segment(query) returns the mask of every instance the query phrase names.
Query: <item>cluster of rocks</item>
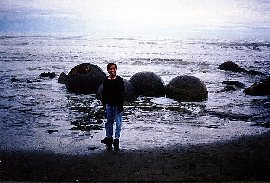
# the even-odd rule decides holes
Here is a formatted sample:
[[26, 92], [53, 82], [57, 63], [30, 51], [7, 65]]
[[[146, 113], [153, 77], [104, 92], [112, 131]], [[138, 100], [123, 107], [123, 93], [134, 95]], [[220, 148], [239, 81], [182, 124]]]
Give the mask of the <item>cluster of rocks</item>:
[[222, 84], [225, 84], [225, 87], [220, 91], [217, 92], [224, 92], [235, 91], [239, 89], [243, 89], [245, 86], [244, 84], [238, 81], [234, 81], [226, 80], [228, 81], [223, 81]]
[[42, 78], [48, 78], [52, 79], [56, 77], [56, 73], [54, 72], [44, 72], [39, 75], [40, 78], [28, 79], [23, 78], [19, 79], [15, 77], [13, 77], [11, 78], [11, 82], [22, 82], [31, 83], [38, 82], [42, 81], [39, 79]]
[[[160, 97], [164, 96], [181, 101], [202, 101], [207, 99], [208, 93], [206, 86], [201, 80], [193, 76], [182, 75], [173, 78], [166, 86], [161, 78], [153, 72], [137, 72], [128, 80], [124, 80], [126, 96], [126, 101], [133, 101], [137, 99], [139, 95], [150, 97]], [[101, 100], [101, 94], [103, 87], [102, 83], [106, 76], [102, 69], [96, 65], [88, 63], [83, 63], [72, 68], [68, 75], [62, 72], [58, 78], [58, 82], [66, 85], [69, 92], [89, 94], [93, 93], [97, 94], [97, 98]], [[264, 79], [252, 85], [246, 89], [244, 84], [238, 81], [224, 81], [221, 83], [226, 85], [220, 92], [235, 91], [239, 89], [244, 89], [243, 92], [248, 95], [260, 96], [263, 95], [270, 95], [270, 77], [265, 76], [265, 74], [261, 72], [252, 70], [246, 70], [235, 63], [231, 61], [226, 61], [218, 67], [221, 70], [233, 72], [241, 72], [254, 75], [264, 76]], [[56, 77], [56, 72], [43, 72], [38, 76], [52, 78]], [[19, 82], [22, 80], [15, 78], [11, 78], [11, 82]], [[27, 79], [27, 83], [32, 83], [33, 81]]]
[[[175, 99], [179, 101], [201, 101], [207, 99], [208, 95], [207, 89], [204, 83], [197, 78], [193, 76], [187, 76], [185, 75], [174, 78], [165, 87], [163, 80], [157, 75], [153, 72], [138, 72], [131, 77], [130, 80], [124, 80], [126, 96], [126, 101], [132, 101], [136, 100], [139, 95], [150, 97], [157, 97], [166, 96], [170, 98]], [[65, 84], [68, 90], [72, 92], [85, 93], [96, 93], [99, 100], [101, 97], [101, 93], [103, 88], [102, 83], [106, 76], [102, 69], [95, 65], [88, 63], [83, 63], [73, 68], [68, 74], [62, 73], [59, 77], [58, 82]]]
[[[128, 80], [124, 80], [126, 95], [126, 101], [135, 101], [139, 95], [150, 97], [158, 97], [165, 96], [180, 101], [202, 101], [207, 99], [208, 93], [206, 86], [200, 79], [193, 76], [182, 75], [174, 78], [165, 86], [161, 77], [152, 72], [137, 72]], [[67, 89], [71, 92], [88, 94], [93, 93], [97, 94], [97, 98], [101, 100], [101, 95], [103, 88], [102, 83], [106, 76], [102, 69], [96, 65], [88, 63], [83, 63], [72, 68], [68, 75], [61, 73], [58, 79], [58, 82], [66, 85]], [[227, 86], [220, 92], [234, 91], [240, 88], [245, 88], [243, 93], [250, 95], [270, 95], [270, 76], [259, 83], [255, 83], [246, 89], [244, 84], [238, 81], [222, 81]], [[218, 69], [233, 72], [242, 72], [255, 75], [265, 75], [265, 74], [257, 71], [244, 69], [231, 61], [227, 61], [220, 65]], [[51, 76], [50, 72], [48, 75]]]
[[54, 72], [44, 72], [40, 74], [40, 77], [48, 77], [52, 79], [52, 78], [56, 77], [56, 73]]
[[[254, 84], [247, 88], [245, 88], [243, 92], [248, 95], [258, 96], [269, 95], [270, 95], [270, 77], [265, 78], [267, 79], [263, 79], [259, 82], [254, 83]], [[247, 70], [239, 66], [235, 63], [231, 61], [228, 61], [223, 63], [219, 66], [220, 71], [221, 70], [222, 70], [234, 72], [243, 72], [248, 74], [255, 75], [265, 76], [265, 74], [261, 72], [253, 70]], [[221, 91], [233, 91], [237, 89], [235, 88], [244, 88], [245, 86], [244, 84], [238, 81], [224, 81], [221, 83], [226, 84], [227, 84], [223, 90]]]

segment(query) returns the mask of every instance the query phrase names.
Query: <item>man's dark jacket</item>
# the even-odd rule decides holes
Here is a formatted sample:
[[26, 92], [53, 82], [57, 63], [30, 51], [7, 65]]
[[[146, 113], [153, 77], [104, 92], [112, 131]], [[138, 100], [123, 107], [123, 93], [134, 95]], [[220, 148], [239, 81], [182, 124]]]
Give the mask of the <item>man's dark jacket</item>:
[[105, 79], [103, 83], [102, 98], [102, 103], [104, 107], [107, 103], [108, 104], [112, 106], [118, 106], [119, 110], [122, 111], [124, 103], [125, 94], [125, 90], [123, 78], [117, 75], [116, 78], [116, 79], [111, 80], [107, 78]]

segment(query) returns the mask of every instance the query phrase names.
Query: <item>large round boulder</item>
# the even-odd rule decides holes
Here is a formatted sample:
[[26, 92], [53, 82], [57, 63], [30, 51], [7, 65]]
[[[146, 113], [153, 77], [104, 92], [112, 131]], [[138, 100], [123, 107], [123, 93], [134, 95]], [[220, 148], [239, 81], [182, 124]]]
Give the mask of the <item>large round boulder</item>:
[[250, 95], [257, 96], [270, 95], [270, 77], [267, 77], [269, 78], [263, 80], [259, 83], [255, 83], [249, 87], [244, 90], [244, 93]]
[[133, 86], [135, 90], [138, 95], [142, 95], [150, 97], [155, 97], [164, 96], [165, 94], [165, 88], [163, 80], [153, 72], [140, 72], [135, 74], [130, 78], [130, 82]]
[[134, 101], [138, 98], [138, 96], [133, 86], [128, 80], [124, 80], [125, 90], [125, 100], [127, 101], [131, 101], [129, 102]]
[[178, 76], [174, 78], [170, 81], [166, 87], [166, 93], [167, 97], [178, 100], [179, 101], [201, 101], [207, 99], [208, 95], [208, 92], [206, 87], [204, 83], [200, 81], [201, 80], [193, 76], [182, 75], [184, 76]]
[[81, 93], [87, 93], [85, 94], [92, 93], [96, 93], [99, 87], [105, 79], [106, 75], [102, 70], [102, 69], [95, 65], [88, 63], [85, 63], [78, 65], [71, 69], [71, 70], [68, 74], [66, 82], [67, 89], [72, 92]]
[[[133, 86], [132, 85], [129, 81], [124, 79], [125, 95], [125, 101], [127, 101], [131, 102], [136, 100], [138, 96], [137, 95]], [[101, 100], [102, 98], [102, 96], [103, 84], [101, 84], [97, 91], [96, 95], [97, 99]]]

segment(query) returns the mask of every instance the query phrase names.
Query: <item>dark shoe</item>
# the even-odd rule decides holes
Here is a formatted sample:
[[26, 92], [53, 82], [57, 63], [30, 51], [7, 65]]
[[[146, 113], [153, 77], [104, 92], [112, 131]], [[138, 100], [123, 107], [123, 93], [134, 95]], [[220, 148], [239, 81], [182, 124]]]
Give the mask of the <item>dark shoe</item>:
[[111, 145], [113, 142], [113, 138], [111, 138], [105, 137], [102, 141], [101, 139], [101, 143], [103, 143], [107, 145]]
[[114, 139], [113, 144], [115, 150], [119, 150], [119, 139]]
[[107, 145], [106, 143], [106, 148], [108, 152], [111, 152], [112, 150], [112, 143], [108, 143]]

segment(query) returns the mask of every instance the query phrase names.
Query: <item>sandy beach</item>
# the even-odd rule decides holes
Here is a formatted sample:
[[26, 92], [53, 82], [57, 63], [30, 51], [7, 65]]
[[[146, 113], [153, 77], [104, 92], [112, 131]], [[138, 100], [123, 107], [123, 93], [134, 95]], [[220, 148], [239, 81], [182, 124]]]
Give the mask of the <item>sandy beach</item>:
[[104, 152], [90, 155], [65, 155], [46, 152], [8, 152], [2, 151], [0, 154], [0, 163], [1, 181], [84, 181], [270, 181], [270, 132], [264, 134], [255, 136], [244, 136], [236, 140], [208, 144], [188, 146], [174, 146], [167, 148], [163, 148], [135, 150], [121, 150], [118, 152], [109, 152], [104, 149]]

